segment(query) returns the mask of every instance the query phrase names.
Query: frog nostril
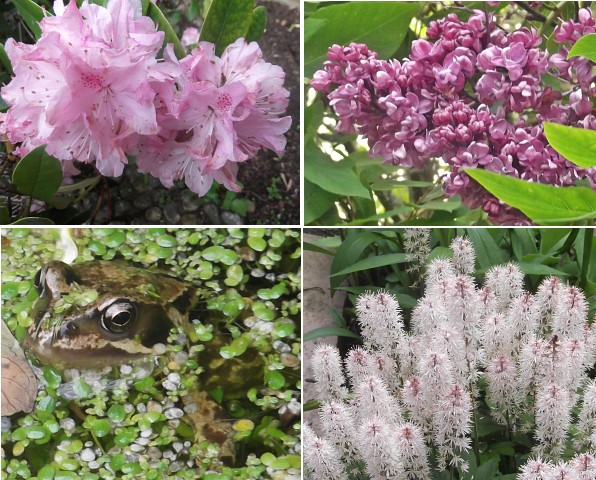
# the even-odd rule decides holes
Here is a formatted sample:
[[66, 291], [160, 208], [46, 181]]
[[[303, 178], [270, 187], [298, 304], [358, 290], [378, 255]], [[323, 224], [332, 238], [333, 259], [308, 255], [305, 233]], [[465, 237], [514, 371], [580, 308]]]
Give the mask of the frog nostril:
[[76, 334], [78, 330], [78, 328], [74, 323], [70, 322], [65, 322], [61, 327], [60, 332], [62, 336], [70, 336]]

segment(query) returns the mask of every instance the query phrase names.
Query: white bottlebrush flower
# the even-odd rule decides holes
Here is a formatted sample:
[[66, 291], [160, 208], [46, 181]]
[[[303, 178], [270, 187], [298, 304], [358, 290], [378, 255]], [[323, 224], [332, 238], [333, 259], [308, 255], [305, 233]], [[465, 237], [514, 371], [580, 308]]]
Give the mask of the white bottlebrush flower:
[[552, 331], [552, 317], [554, 309], [554, 305], [557, 301], [560, 290], [566, 286], [556, 277], [547, 277], [539, 286], [535, 298], [535, 304], [536, 316], [539, 322], [537, 335], [549, 335]]
[[318, 437], [308, 425], [303, 424], [303, 455], [306, 473], [306, 478], [314, 480], [348, 480], [345, 468], [335, 447], [325, 440]]
[[430, 470], [427, 457], [427, 450], [424, 439], [424, 435], [418, 426], [411, 422], [406, 422], [399, 426], [396, 433], [397, 439], [397, 448], [404, 465], [406, 476], [408, 480], [421, 480], [430, 478]]
[[356, 309], [359, 323], [361, 327], [363, 339], [366, 346], [372, 349], [378, 349], [389, 355], [397, 355], [399, 350], [400, 340], [404, 333], [404, 325], [399, 304], [394, 295], [384, 291], [377, 292], [369, 292], [359, 297], [357, 301]]
[[569, 462], [572, 466], [574, 470], [578, 475], [580, 480], [592, 480], [596, 478], [596, 453], [593, 451], [575, 455]]
[[520, 402], [520, 397], [516, 382], [518, 375], [516, 363], [512, 357], [503, 355], [499, 355], [490, 362], [486, 369], [485, 377], [487, 381], [487, 392], [489, 400], [496, 406], [496, 410], [492, 410], [491, 414], [498, 422], [505, 425], [509, 422], [513, 421], [516, 409]]
[[383, 380], [376, 375], [369, 375], [360, 382], [354, 386], [354, 395], [352, 401], [354, 406], [353, 410], [356, 423], [361, 424], [364, 418], [374, 415], [383, 419], [387, 424], [396, 425], [402, 421], [402, 410], [397, 399], [391, 395], [387, 386]]
[[485, 284], [495, 295], [499, 309], [504, 310], [508, 307], [513, 298], [520, 296], [523, 292], [523, 287], [524, 275], [518, 265], [512, 262], [510, 262], [504, 265], [500, 265], [493, 267], [486, 273]]
[[370, 373], [373, 366], [371, 356], [367, 350], [361, 347], [355, 347], [349, 351], [345, 362], [347, 375], [352, 385], [356, 385], [366, 376]]
[[579, 476], [572, 466], [567, 462], [558, 462], [551, 470], [548, 475], [548, 480], [580, 480]]
[[514, 351], [513, 334], [514, 334], [512, 326], [508, 317], [504, 313], [499, 313], [485, 318], [483, 325], [483, 342], [486, 358], [490, 359], [502, 355], [513, 355]]
[[453, 252], [452, 262], [456, 272], [460, 275], [470, 275], [474, 273], [475, 269], [475, 261], [476, 257], [472, 242], [467, 237], [455, 237], [450, 246], [450, 247]]
[[543, 386], [537, 393], [535, 423], [535, 437], [539, 443], [535, 448], [537, 452], [542, 455], [554, 458], [558, 458], [564, 450], [567, 433], [571, 422], [571, 404], [570, 395], [568, 391], [555, 383], [551, 383]]
[[539, 457], [535, 459], [529, 459], [521, 468], [520, 473], [516, 476], [517, 480], [549, 480], [549, 476], [552, 470], [553, 466], [551, 462], [543, 460]]
[[450, 388], [454, 381], [455, 376], [453, 366], [447, 354], [440, 350], [429, 349], [421, 355], [417, 371], [421, 386], [421, 398], [426, 417], [432, 419], [442, 397]]
[[526, 337], [535, 331], [538, 324], [538, 320], [536, 308], [534, 307], [535, 299], [533, 295], [527, 292], [513, 299], [506, 313], [507, 319], [513, 330], [513, 350], [517, 352], [521, 347]]
[[356, 434], [354, 419], [350, 411], [346, 405], [340, 402], [327, 402], [321, 405], [320, 412], [321, 424], [326, 437], [338, 450], [342, 454], [343, 458], [349, 458], [354, 454]]
[[313, 375], [316, 381], [316, 386], [320, 401], [325, 401], [338, 400], [346, 397], [348, 392], [344, 385], [345, 381], [342, 370], [342, 365], [339, 352], [336, 347], [326, 344], [320, 344], [315, 347], [312, 359], [312, 369]]
[[371, 480], [400, 480], [404, 478], [404, 469], [403, 464], [400, 458], [395, 439], [395, 427], [387, 423], [385, 419], [374, 415], [365, 419], [359, 430], [358, 437], [358, 449], [360, 453], [360, 457], [364, 460], [366, 471]]
[[430, 244], [430, 229], [424, 228], [413, 228], [411, 229], [406, 229], [403, 236], [404, 244], [404, 249], [406, 253], [407, 262], [409, 262], [408, 272], [420, 275], [424, 273], [427, 258], [431, 251]]
[[577, 288], [573, 286], [562, 286], [557, 293], [553, 301], [552, 329], [553, 333], [569, 339], [580, 340], [584, 335], [584, 326], [587, 320], [587, 315], [588, 307], [583, 293]]
[[[577, 428], [579, 439], [578, 444], [587, 446], [593, 449], [596, 449], [596, 380], [590, 380], [584, 387], [583, 401], [579, 415]], [[596, 463], [594, 466], [596, 470]]]
[[429, 431], [431, 427], [431, 425], [427, 418], [426, 409], [422, 393], [422, 386], [419, 377], [415, 375], [413, 375], [404, 382], [404, 386], [402, 390], [402, 399], [406, 407], [409, 414], [409, 418], [418, 425]]
[[434, 442], [438, 449], [439, 468], [444, 469], [447, 464], [460, 469], [464, 472], [469, 468], [467, 462], [461, 455], [470, 449], [471, 441], [469, 436], [471, 429], [471, 423], [472, 405], [469, 393], [459, 385], [455, 383], [443, 396], [440, 401], [434, 417]]

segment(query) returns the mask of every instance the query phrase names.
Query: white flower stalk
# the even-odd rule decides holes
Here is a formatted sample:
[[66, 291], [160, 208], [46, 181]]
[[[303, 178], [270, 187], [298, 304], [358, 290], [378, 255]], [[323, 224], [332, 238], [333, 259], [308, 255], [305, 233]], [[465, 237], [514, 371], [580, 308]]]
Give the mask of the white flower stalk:
[[586, 446], [589, 448], [596, 449], [596, 380], [591, 380], [585, 385], [583, 401], [579, 415], [577, 428], [579, 440], [577, 443], [579, 447]]
[[535, 306], [535, 299], [533, 295], [529, 293], [525, 293], [513, 299], [506, 314], [508, 322], [511, 326], [513, 331], [513, 349], [516, 353], [520, 349], [528, 335], [535, 331], [538, 325], [538, 321], [537, 312]]
[[563, 351], [563, 366], [560, 370], [564, 375], [566, 387], [572, 392], [576, 391], [586, 376], [586, 371], [590, 366], [587, 360], [588, 356], [586, 343], [582, 340], [565, 340], [562, 345]]
[[[373, 367], [376, 372], [385, 383], [390, 391], [393, 393], [398, 391], [400, 387], [400, 381], [399, 374], [396, 362], [389, 356], [382, 352], [375, 352], [372, 357]], [[402, 344], [404, 343], [402, 338]]]
[[515, 413], [521, 400], [516, 380], [518, 376], [517, 366], [513, 358], [509, 356], [501, 355], [492, 360], [486, 369], [485, 377], [488, 383], [488, 397], [491, 402], [495, 404], [496, 409], [490, 413], [496, 421], [511, 428], [512, 421], [515, 417]]
[[378, 349], [389, 355], [397, 356], [399, 351], [400, 339], [404, 334], [403, 330], [404, 326], [400, 308], [397, 299], [391, 294], [387, 292], [381, 291], [374, 293], [370, 292], [360, 296], [357, 302], [356, 309], [358, 316], [358, 320], [362, 330], [362, 335], [366, 346], [371, 349]]
[[312, 360], [312, 367], [313, 375], [316, 381], [316, 386], [320, 401], [326, 401], [339, 400], [347, 396], [347, 389], [344, 385], [345, 379], [343, 375], [340, 354], [336, 347], [326, 344], [320, 344], [314, 350]]
[[406, 229], [403, 236], [404, 244], [404, 249], [406, 253], [407, 262], [409, 263], [408, 272], [416, 274], [422, 277], [424, 273], [427, 258], [431, 251], [430, 244], [430, 229], [422, 228], [418, 228], [416, 229]]
[[448, 309], [444, 301], [437, 297], [425, 296], [419, 300], [412, 312], [411, 319], [411, 326], [412, 330], [415, 335], [429, 334], [436, 326], [446, 322], [449, 320]]
[[523, 346], [518, 358], [519, 378], [518, 387], [522, 395], [525, 396], [529, 394], [533, 394], [537, 383], [542, 378], [538, 376], [542, 370], [544, 352], [547, 345], [546, 341], [531, 335]]
[[582, 339], [584, 335], [584, 326], [587, 319], [587, 304], [584, 294], [574, 286], [562, 286], [557, 293], [554, 300], [552, 320], [552, 327], [553, 333], [569, 339], [578, 340]]
[[410, 422], [406, 422], [399, 426], [396, 433], [397, 437], [397, 448], [399, 455], [403, 462], [407, 480], [422, 480], [430, 478], [430, 470], [427, 458], [427, 450], [422, 432], [416, 424]]
[[320, 414], [321, 424], [326, 437], [337, 449], [344, 459], [349, 458], [355, 453], [356, 430], [352, 414], [344, 404], [339, 402], [328, 402], [321, 405]]
[[538, 334], [545, 336], [550, 335], [552, 331], [552, 317], [554, 310], [554, 306], [558, 298], [559, 291], [565, 287], [557, 277], [548, 277], [540, 284], [535, 297], [535, 303], [536, 315], [539, 321]]
[[497, 301], [497, 305], [500, 310], [505, 310], [509, 305], [513, 298], [520, 296], [523, 292], [523, 288], [524, 274], [515, 263], [510, 262], [506, 264], [493, 267], [487, 272], [485, 280], [486, 285], [495, 295]]
[[429, 349], [420, 360], [418, 371], [421, 387], [421, 399], [424, 407], [425, 417], [432, 421], [436, 411], [440, 408], [439, 403], [442, 398], [450, 388], [454, 381], [453, 366], [447, 354], [439, 350], [433, 350]]
[[536, 423], [535, 436], [539, 443], [536, 448], [537, 453], [544, 456], [555, 459], [559, 457], [564, 450], [566, 437], [571, 421], [571, 404], [569, 392], [555, 383], [544, 385], [537, 393], [535, 423]]
[[334, 446], [324, 439], [319, 438], [308, 425], [303, 424], [303, 454], [306, 470], [306, 478], [314, 480], [347, 480], [348, 478], [343, 464], [337, 451]]
[[426, 283], [425, 297], [433, 299], [446, 305], [450, 303], [453, 296], [453, 292], [455, 281], [457, 277], [452, 263], [450, 259], [437, 258], [430, 263], [427, 274]]
[[487, 287], [483, 287], [479, 292], [479, 315], [481, 319], [486, 318], [497, 313], [498, 306], [496, 297], [494, 293], [491, 289]]
[[551, 470], [548, 475], [548, 480], [580, 480], [579, 476], [572, 466], [566, 462], [558, 462]]
[[512, 355], [514, 350], [513, 339], [513, 329], [509, 319], [502, 313], [492, 315], [485, 319], [484, 324], [484, 348], [486, 357], [489, 361], [494, 358], [500, 355]]
[[369, 374], [374, 367], [372, 357], [367, 350], [361, 347], [354, 347], [347, 355], [345, 363], [347, 376], [352, 385], [357, 385]]
[[453, 252], [452, 262], [455, 270], [459, 275], [470, 275], [474, 273], [475, 269], [475, 263], [476, 257], [472, 242], [467, 237], [455, 237], [450, 246], [450, 247]]
[[450, 389], [441, 399], [434, 417], [434, 443], [438, 446], [439, 462], [439, 468], [444, 469], [446, 464], [458, 468], [463, 472], [467, 472], [468, 464], [461, 455], [470, 449], [471, 441], [469, 436], [471, 429], [471, 423], [472, 405], [469, 393], [459, 385], [455, 384]]
[[354, 405], [353, 411], [356, 424], [361, 424], [364, 418], [374, 415], [383, 419], [389, 425], [397, 426], [402, 420], [402, 410], [396, 398], [391, 395], [384, 381], [376, 375], [369, 375], [354, 387], [354, 396], [351, 403]]
[[418, 425], [429, 431], [432, 427], [431, 423], [427, 421], [424, 400], [422, 393], [422, 385], [418, 376], [413, 375], [405, 381], [402, 393], [402, 400], [406, 407], [409, 414], [409, 418]]
[[400, 458], [395, 439], [394, 426], [387, 424], [384, 418], [378, 417], [373, 415], [367, 418], [363, 423], [359, 430], [358, 439], [358, 446], [361, 458], [365, 461], [366, 471], [371, 480], [400, 480], [404, 478], [404, 469], [403, 464]]
[[569, 463], [573, 466], [574, 471], [578, 474], [580, 480], [592, 480], [596, 478], [596, 455], [593, 451], [585, 453], [576, 455]]
[[521, 472], [516, 476], [517, 480], [550, 480], [549, 476], [552, 471], [553, 467], [552, 463], [548, 461], [544, 461], [539, 457], [535, 459], [529, 459], [521, 468]]

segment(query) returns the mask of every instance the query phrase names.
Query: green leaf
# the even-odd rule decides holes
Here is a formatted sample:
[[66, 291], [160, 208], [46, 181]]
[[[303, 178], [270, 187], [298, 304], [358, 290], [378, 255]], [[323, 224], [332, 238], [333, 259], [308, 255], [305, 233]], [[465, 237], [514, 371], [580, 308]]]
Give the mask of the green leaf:
[[8, 56], [5, 51], [4, 47], [1, 43], [0, 46], [0, 63], [9, 75], [13, 75], [13, 72], [12, 65]]
[[9, 223], [10, 223], [10, 213], [8, 209], [4, 206], [0, 206], [0, 225], [5, 225]]
[[558, 276], [568, 276], [568, 274], [562, 271], [537, 263], [519, 262], [519, 265], [523, 273], [527, 275], [538, 275], [547, 276], [551, 275]]
[[336, 162], [332, 160], [319, 149], [313, 142], [309, 142], [305, 147], [304, 160], [304, 171], [305, 179], [317, 185], [324, 190], [331, 193], [348, 196], [356, 196], [370, 199], [371, 195], [370, 191], [362, 184], [359, 177], [351, 167], [350, 163], [344, 160]]
[[503, 263], [506, 259], [504, 252], [500, 250], [494, 239], [486, 229], [468, 229], [467, 234], [474, 245], [474, 249], [476, 253], [478, 264], [482, 269], [486, 269], [492, 266]]
[[213, 0], [210, 7], [201, 30], [200, 37], [200, 41], [208, 41], [216, 44], [216, 54], [221, 55], [226, 47], [241, 37], [245, 37], [249, 29], [254, 6], [254, 0]]
[[164, 43], [165, 44], [173, 43], [175, 52], [177, 57], [180, 58], [184, 57], [186, 54], [185, 50], [171, 25], [160, 9], [153, 3], [149, 3], [147, 9], [147, 15], [155, 22], [157, 29], [165, 32]]
[[62, 182], [63, 177], [61, 165], [59, 160], [45, 152], [45, 146], [40, 146], [31, 151], [21, 159], [13, 171], [12, 182], [20, 193], [45, 201], [48, 201], [58, 190]]
[[588, 168], [596, 166], [596, 131], [579, 128], [575, 128], [545, 121], [544, 126], [545, 134], [551, 146], [568, 160], [577, 165], [584, 168]]
[[573, 46], [569, 52], [567, 58], [569, 58], [577, 56], [581, 56], [590, 60], [596, 63], [596, 34], [588, 34], [580, 38]]
[[596, 218], [596, 193], [589, 188], [581, 187], [559, 187], [529, 182], [479, 169], [465, 169], [466, 173], [499, 199], [521, 211], [537, 224], [552, 225], [567, 223], [579, 222]]
[[[41, 35], [41, 30], [38, 23], [44, 18], [44, 11], [41, 7], [31, 0], [12, 0], [17, 10], [20, 14], [27, 26], [32, 32], [37, 40]], [[46, 11], [46, 14], [51, 16], [51, 13]]]
[[326, 191], [315, 184], [305, 179], [304, 182], [304, 221], [305, 225], [311, 224], [331, 208], [335, 206], [336, 195]]
[[350, 266], [338, 272], [331, 274], [330, 277], [339, 276], [344, 276], [359, 271], [377, 268], [389, 265], [393, 265], [407, 262], [407, 254], [403, 253], [394, 253], [392, 254], [381, 255], [369, 257], [354, 263]]
[[266, 8], [262, 6], [258, 6], [253, 10], [251, 22], [245, 37], [248, 42], [256, 41], [258, 42], [261, 38], [265, 30], [267, 22], [267, 13]]
[[356, 334], [349, 330], [345, 328], [337, 327], [320, 327], [306, 332], [303, 336], [303, 341], [308, 341], [323, 337], [336, 336], [348, 337], [355, 338], [359, 339], [360, 337]]
[[[418, 10], [419, 6], [418, 2], [348, 2], [346, 3], [320, 8], [305, 19], [304, 72], [306, 77], [312, 78], [313, 73], [321, 66], [326, 57], [328, 48], [334, 44], [346, 45], [352, 42], [364, 43], [379, 54], [381, 58], [388, 58], [397, 50], [404, 39], [411, 20]], [[317, 29], [316, 34], [311, 33], [311, 29]], [[320, 21], [327, 21], [323, 26]]]
[[342, 282], [346, 276], [332, 275], [347, 268], [360, 258], [365, 249], [371, 244], [381, 239], [376, 233], [366, 231], [350, 230], [350, 233], [338, 248], [332, 262], [331, 269], [330, 285], [332, 290], [335, 290]]
[[39, 217], [24, 217], [12, 223], [11, 225], [54, 225], [53, 221], [47, 218]]

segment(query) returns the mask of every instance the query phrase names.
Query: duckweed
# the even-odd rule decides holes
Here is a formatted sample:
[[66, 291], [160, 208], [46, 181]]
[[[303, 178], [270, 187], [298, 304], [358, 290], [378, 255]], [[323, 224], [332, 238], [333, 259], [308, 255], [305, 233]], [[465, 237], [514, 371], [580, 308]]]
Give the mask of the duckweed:
[[[54, 480], [206, 478], [204, 479], [299, 478], [300, 300], [300, 231], [289, 229], [125, 229], [97, 228], [74, 230], [80, 255], [75, 261], [122, 258], [151, 269], [158, 265], [194, 285], [199, 296], [199, 315], [195, 317], [188, 332], [173, 331], [154, 363], [112, 368], [93, 374], [83, 371], [68, 375], [50, 366], [41, 366], [42, 382], [34, 412], [11, 417], [11, 426], [2, 433], [2, 479], [32, 478]], [[263, 366], [250, 388], [240, 394], [220, 388], [209, 391], [230, 416], [238, 451], [234, 468], [221, 465], [218, 447], [206, 441], [194, 443], [194, 430], [184, 415], [197, 407], [184, 402], [184, 398], [209, 372], [210, 366], [199, 364], [197, 355], [222, 336], [215, 336], [214, 321], [227, 329], [227, 342], [216, 344], [219, 360], [214, 363], [225, 371], [226, 364], [255, 350]], [[32, 281], [39, 268], [49, 260], [60, 258], [60, 249], [56, 249], [57, 229], [19, 229], [3, 230], [2, 269], [2, 317], [20, 342], [32, 322], [31, 309], [38, 297]], [[97, 292], [74, 290], [63, 298], [63, 310], [92, 303]], [[296, 418], [288, 423], [288, 412], [293, 412]]]

